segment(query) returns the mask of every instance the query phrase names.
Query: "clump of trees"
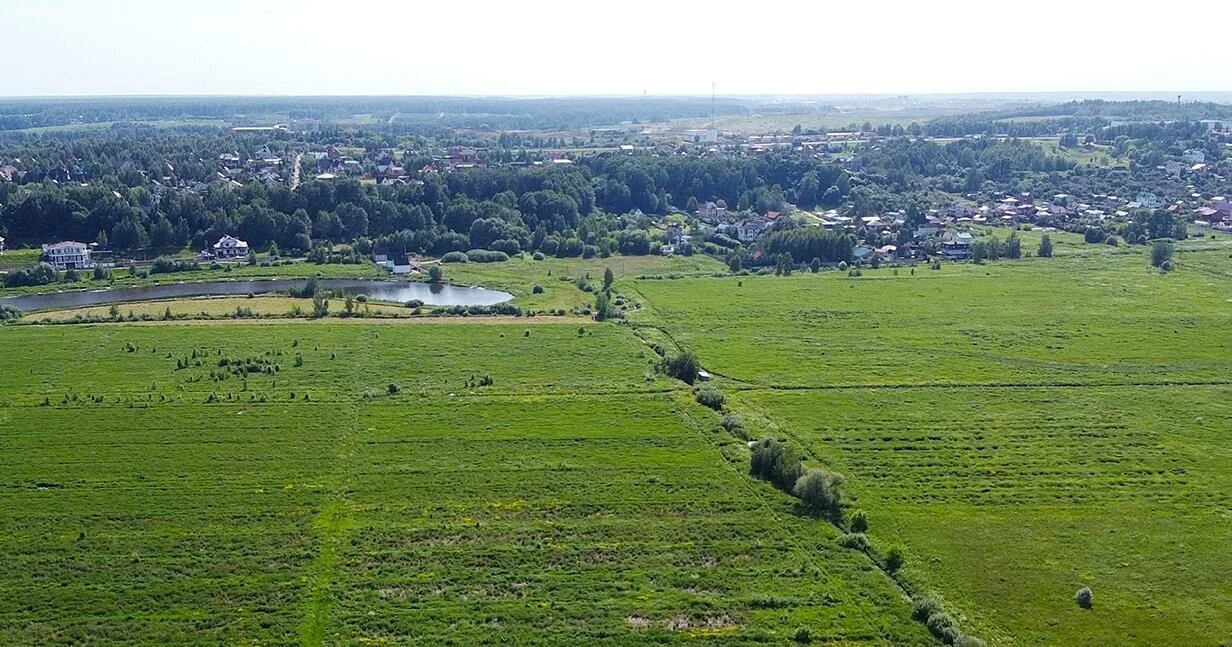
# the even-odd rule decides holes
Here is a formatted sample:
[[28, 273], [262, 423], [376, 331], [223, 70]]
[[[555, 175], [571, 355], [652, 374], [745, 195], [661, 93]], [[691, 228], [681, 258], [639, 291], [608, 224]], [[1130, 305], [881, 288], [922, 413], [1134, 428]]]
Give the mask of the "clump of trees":
[[931, 597], [913, 599], [912, 618], [924, 624], [932, 635], [946, 644], [958, 647], [982, 647], [986, 644], [983, 640], [964, 634], [959, 628], [953, 617], [946, 612], [939, 601]]
[[697, 380], [700, 364], [695, 354], [690, 351], [684, 351], [673, 357], [664, 359], [661, 366], [664, 373], [691, 385]]
[[1165, 271], [1169, 271], [1173, 268], [1171, 261], [1174, 250], [1173, 244], [1167, 241], [1161, 240], [1153, 243], [1151, 250], [1151, 263], [1153, 267], [1159, 268]]
[[1037, 250], [1037, 256], [1048, 258], [1052, 257], [1053, 253], [1053, 245], [1049, 234], [1045, 233], [1041, 238]]
[[4, 279], [4, 287], [15, 287], [45, 285], [55, 282], [58, 278], [58, 274], [50, 264], [40, 262], [34, 266], [9, 272]]
[[806, 469], [803, 474], [796, 482], [792, 490], [793, 494], [800, 499], [803, 505], [812, 512], [839, 515], [842, 497], [842, 489], [846, 479], [840, 474], [813, 467]]
[[794, 447], [773, 437], [765, 436], [752, 446], [750, 469], [750, 474], [757, 478], [769, 481], [787, 492], [792, 491], [803, 472], [802, 458]]

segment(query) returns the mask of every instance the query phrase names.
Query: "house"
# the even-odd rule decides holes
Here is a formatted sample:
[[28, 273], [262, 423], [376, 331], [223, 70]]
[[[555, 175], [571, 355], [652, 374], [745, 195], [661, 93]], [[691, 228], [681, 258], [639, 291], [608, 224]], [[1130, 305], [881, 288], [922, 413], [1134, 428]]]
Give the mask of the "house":
[[870, 260], [875, 253], [875, 250], [867, 246], [857, 246], [852, 251], [852, 256], [855, 261], [860, 262], [864, 262]]
[[928, 224], [919, 226], [915, 229], [914, 236], [917, 239], [922, 240], [930, 236], [937, 235], [941, 232], [941, 228], [935, 224]]
[[941, 255], [948, 259], [959, 259], [971, 257], [971, 248], [973, 241], [973, 236], [967, 232], [962, 232], [952, 236], [948, 236], [941, 244]]
[[4, 253], [3, 252], [5, 248], [5, 239], [4, 237], [0, 237], [0, 253]]
[[1151, 209], [1155, 209], [1161, 206], [1161, 202], [1154, 192], [1141, 192], [1134, 202], [1137, 203], [1138, 208]]
[[698, 213], [699, 218], [704, 222], [711, 223], [717, 222], [718, 220], [726, 215], [726, 210], [725, 206], [720, 205], [713, 201], [709, 201], [699, 206]]
[[766, 221], [761, 219], [754, 218], [738, 222], [736, 228], [737, 238], [740, 242], [745, 243], [753, 242], [759, 239], [764, 233], [768, 227]]
[[373, 248], [373, 260], [375, 264], [384, 266], [390, 259], [389, 250], [385, 247], [378, 246]]
[[954, 204], [952, 210], [952, 216], [956, 219], [966, 217], [974, 217], [974, 209], [970, 204], [958, 202]]
[[212, 253], [215, 258], [229, 258], [244, 257], [248, 255], [249, 249], [248, 243], [229, 235], [225, 235], [218, 240], [212, 247]]
[[1232, 217], [1232, 200], [1222, 196], [1217, 196], [1212, 199], [1212, 207], [1224, 217]]
[[94, 264], [91, 258], [91, 250], [88, 244], [73, 241], [64, 241], [43, 246], [42, 258], [58, 270], [73, 269], [85, 269], [92, 268]]
[[416, 267], [415, 263], [411, 260], [409, 256], [404, 253], [398, 253], [391, 255], [388, 262], [391, 273], [397, 275], [401, 275], [410, 274]]
[[1169, 160], [1165, 162], [1164, 169], [1166, 174], [1176, 177], [1178, 177], [1189, 167], [1184, 162], [1173, 160]]

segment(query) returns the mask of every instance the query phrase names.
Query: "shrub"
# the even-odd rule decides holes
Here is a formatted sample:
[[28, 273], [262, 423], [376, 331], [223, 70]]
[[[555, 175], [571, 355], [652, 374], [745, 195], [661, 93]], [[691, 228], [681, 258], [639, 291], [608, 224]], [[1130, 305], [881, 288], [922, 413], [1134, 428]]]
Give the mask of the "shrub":
[[711, 409], [718, 411], [722, 410], [725, 403], [725, 397], [717, 388], [707, 385], [698, 389], [695, 394], [695, 398], [698, 403]]
[[951, 616], [943, 611], [939, 611], [934, 613], [925, 621], [925, 625], [932, 634], [944, 643], [953, 645], [960, 636], [960, 633]]
[[545, 256], [542, 252], [537, 251], [532, 255], [532, 259], [536, 261], [540, 261], [544, 260]]
[[428, 270], [428, 277], [431, 282], [438, 283], [443, 280], [443, 270], [440, 265], [431, 265]]
[[441, 263], [467, 263], [470, 259], [467, 253], [452, 251], [454, 252], [449, 252], [443, 255], [440, 259]]
[[913, 601], [912, 618], [920, 622], [925, 622], [933, 615], [942, 612], [942, 605], [935, 599], [930, 597], [928, 598], [918, 598]]
[[14, 287], [44, 285], [55, 282], [58, 278], [55, 270], [50, 264], [39, 262], [36, 266], [12, 271], [5, 276], [4, 283], [6, 287]]
[[1045, 233], [1041, 239], [1037, 251], [1037, 256], [1042, 257], [1052, 257], [1053, 253], [1053, 246], [1049, 234]]
[[753, 476], [770, 481], [786, 491], [792, 491], [803, 470], [799, 455], [793, 447], [774, 438], [767, 436], [755, 443], [752, 449], [750, 460], [750, 472]]
[[419, 308], [423, 306], [424, 302], [418, 299], [413, 299], [406, 302], [405, 306], [409, 308]]
[[841, 261], [838, 265], [838, 270], [843, 271], [844, 271], [848, 270], [849, 266], [847, 262], [845, 261]]
[[1075, 601], [1082, 609], [1091, 609], [1093, 606], [1093, 591], [1088, 587], [1080, 588], [1075, 595]]
[[844, 477], [840, 474], [827, 472], [819, 468], [809, 468], [804, 473], [795, 483], [792, 491], [794, 495], [798, 497], [806, 507], [815, 512], [836, 512], [840, 506], [842, 494], [842, 487], [845, 481]]
[[856, 532], [863, 533], [868, 531], [868, 521], [866, 513], [862, 510], [858, 510], [853, 513], [851, 521], [851, 528], [852, 532]]
[[805, 644], [812, 642], [811, 632], [809, 628], [805, 626], [799, 626], [793, 634], [793, 640], [798, 643]]
[[870, 545], [865, 534], [857, 532], [853, 532], [842, 535], [838, 540], [838, 544], [842, 547], [855, 550], [866, 551]]
[[1167, 241], [1157, 241], [1152, 245], [1151, 256], [1151, 265], [1162, 269], [1164, 263], [1170, 261], [1174, 251], [1171, 243]]
[[887, 550], [885, 557], [885, 566], [888, 571], [895, 572], [901, 568], [904, 562], [904, 556], [900, 547], [895, 546]]
[[502, 251], [493, 251], [477, 249], [466, 252], [465, 256], [470, 262], [481, 263], [503, 262], [509, 260], [509, 255]]
[[986, 647], [987, 643], [983, 640], [975, 637], [960, 634], [953, 644], [957, 647]]
[[667, 374], [691, 385], [696, 381], [699, 369], [699, 363], [695, 355], [689, 351], [685, 351], [670, 359], [665, 359], [663, 363], [664, 370]]
[[544, 290], [543, 286], [539, 284], [535, 284], [532, 289], [532, 294], [543, 294]]
[[741, 417], [735, 414], [727, 413], [721, 419], [720, 424], [726, 431], [742, 439], [747, 439], [748, 435], [743, 421]]

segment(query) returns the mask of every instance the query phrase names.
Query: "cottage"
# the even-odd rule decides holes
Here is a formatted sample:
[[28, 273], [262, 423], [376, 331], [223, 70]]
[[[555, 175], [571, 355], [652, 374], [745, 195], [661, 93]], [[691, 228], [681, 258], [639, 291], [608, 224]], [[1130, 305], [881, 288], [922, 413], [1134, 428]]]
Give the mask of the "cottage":
[[753, 218], [742, 221], [736, 225], [737, 238], [740, 242], [745, 243], [753, 242], [759, 239], [764, 233], [768, 227], [765, 220]]
[[249, 245], [244, 241], [229, 235], [224, 235], [212, 247], [212, 253], [215, 258], [234, 258], [247, 256], [249, 252]]
[[948, 237], [942, 241], [941, 248], [941, 255], [948, 259], [959, 259], [971, 257], [971, 249], [973, 241], [973, 236], [967, 232], [962, 232]]
[[413, 261], [404, 253], [392, 254], [389, 261], [391, 274], [400, 275], [410, 274], [416, 267]]
[[94, 266], [89, 245], [74, 241], [64, 241], [43, 246], [42, 259], [49, 263], [57, 270], [76, 269], [88, 269]]

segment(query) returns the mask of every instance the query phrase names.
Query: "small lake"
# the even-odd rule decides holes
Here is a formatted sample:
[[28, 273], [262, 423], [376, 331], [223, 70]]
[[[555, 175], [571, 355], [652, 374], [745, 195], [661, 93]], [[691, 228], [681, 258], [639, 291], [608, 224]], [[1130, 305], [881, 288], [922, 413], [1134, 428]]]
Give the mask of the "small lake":
[[[62, 309], [144, 301], [206, 296], [229, 296], [253, 294], [267, 294], [303, 288], [308, 281], [301, 279], [271, 279], [265, 280], [202, 281], [88, 291], [75, 291], [2, 297], [0, 303], [25, 312], [39, 310]], [[317, 285], [323, 290], [341, 290], [348, 294], [365, 294], [372, 300], [404, 303], [415, 299], [434, 306], [486, 306], [498, 304], [512, 299], [513, 295], [506, 292], [481, 288], [416, 282], [351, 279], [317, 279]]]

